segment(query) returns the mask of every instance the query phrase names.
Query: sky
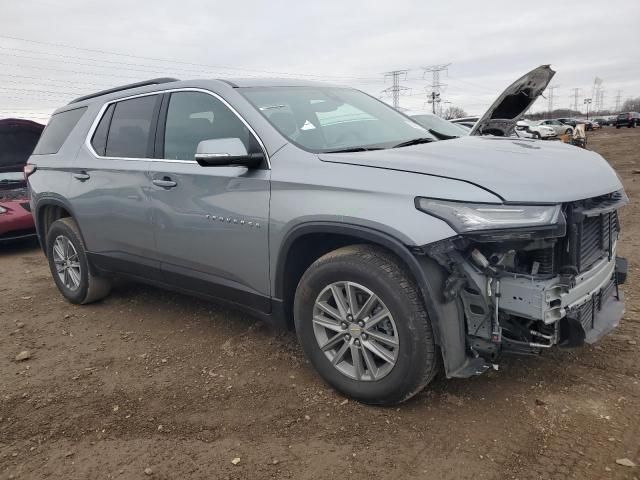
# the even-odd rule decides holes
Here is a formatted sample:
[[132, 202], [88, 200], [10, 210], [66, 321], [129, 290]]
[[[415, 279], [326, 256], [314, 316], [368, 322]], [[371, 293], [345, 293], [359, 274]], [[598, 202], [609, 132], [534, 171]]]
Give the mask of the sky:
[[[384, 72], [408, 69], [400, 84], [407, 87], [400, 99], [401, 108], [426, 111], [432, 107], [425, 103], [431, 76], [421, 68], [436, 64], [451, 64], [440, 75], [442, 106], [460, 106], [469, 114], [482, 114], [503, 89], [524, 73], [542, 64], [550, 64], [557, 73], [554, 79], [554, 108], [568, 108], [573, 88], [580, 88], [578, 103], [583, 108], [583, 99], [593, 95], [594, 78], [601, 78], [605, 108], [614, 107], [619, 90], [622, 99], [640, 96], [640, 1], [633, 0], [532, 2], [456, 0], [435, 2], [430, 0], [361, 1], [343, 0], [303, 1], [125, 0], [3, 0], [0, 21], [0, 117], [20, 117], [45, 122], [53, 110], [82, 94], [163, 75], [186, 79], [197, 78], [264, 77], [305, 78], [353, 86], [391, 103], [390, 96], [382, 92], [392, 84]], [[547, 100], [540, 98], [531, 111], [547, 110]]]

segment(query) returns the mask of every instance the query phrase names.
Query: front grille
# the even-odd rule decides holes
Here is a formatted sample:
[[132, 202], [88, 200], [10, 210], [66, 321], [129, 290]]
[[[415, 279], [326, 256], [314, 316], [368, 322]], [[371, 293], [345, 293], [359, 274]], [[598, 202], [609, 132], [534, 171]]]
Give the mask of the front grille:
[[603, 307], [609, 297], [617, 292], [616, 280], [614, 275], [607, 284], [607, 285], [594, 294], [589, 301], [578, 308], [575, 314], [576, 318], [582, 325], [586, 331], [593, 329], [595, 325], [595, 318], [597, 314]]
[[613, 211], [592, 217], [586, 217], [581, 223], [577, 224], [577, 251], [576, 259], [578, 272], [582, 272], [587, 270], [602, 258], [610, 255], [618, 234], [618, 221], [617, 212]]

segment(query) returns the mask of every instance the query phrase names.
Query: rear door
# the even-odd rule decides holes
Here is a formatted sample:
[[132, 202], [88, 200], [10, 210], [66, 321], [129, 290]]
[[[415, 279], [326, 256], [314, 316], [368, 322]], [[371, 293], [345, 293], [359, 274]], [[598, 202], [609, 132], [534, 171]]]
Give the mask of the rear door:
[[106, 104], [91, 133], [90, 142], [81, 149], [72, 173], [71, 199], [75, 214], [89, 251], [96, 256], [96, 262], [108, 262], [104, 266], [134, 273], [141, 273], [139, 266], [159, 267], [159, 262], [155, 259], [155, 242], [152, 224], [152, 211], [149, 194], [151, 183], [148, 173], [149, 163], [153, 153], [156, 124], [162, 96], [158, 94], [151, 94]]
[[152, 185], [149, 192], [154, 209], [157, 248], [165, 281], [171, 281], [182, 287], [223, 298], [266, 312], [270, 306], [268, 231], [270, 188], [270, 171], [266, 162], [261, 168], [253, 169], [238, 166], [216, 167], [202, 167], [193, 159], [199, 141], [222, 138], [240, 138], [250, 153], [261, 151], [261, 145], [256, 136], [230, 107], [218, 97], [201, 91], [179, 91], [172, 93], [163, 106], [156, 148], [156, 155], [151, 172]]

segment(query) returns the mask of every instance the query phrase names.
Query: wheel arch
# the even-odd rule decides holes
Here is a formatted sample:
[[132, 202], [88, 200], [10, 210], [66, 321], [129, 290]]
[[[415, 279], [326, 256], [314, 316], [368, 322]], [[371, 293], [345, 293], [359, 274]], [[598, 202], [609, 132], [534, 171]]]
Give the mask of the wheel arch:
[[47, 231], [52, 223], [61, 218], [71, 217], [75, 220], [73, 210], [66, 200], [55, 197], [47, 197], [38, 201], [34, 210], [34, 218], [36, 230], [41, 247], [46, 255], [46, 243]]
[[[274, 297], [283, 301], [286, 314], [290, 314], [286, 307], [287, 303], [292, 300], [298, 281], [311, 263], [324, 254], [346, 245], [357, 243], [367, 243], [381, 246], [395, 254], [409, 270], [420, 289], [427, 310], [434, 324], [439, 321], [437, 311], [429, 311], [430, 299], [432, 295], [425, 273], [413, 252], [398, 239], [391, 235], [371, 228], [358, 225], [333, 222], [309, 222], [294, 227], [286, 236], [282, 243], [277, 257], [274, 288]], [[287, 323], [291, 320], [287, 317]]]

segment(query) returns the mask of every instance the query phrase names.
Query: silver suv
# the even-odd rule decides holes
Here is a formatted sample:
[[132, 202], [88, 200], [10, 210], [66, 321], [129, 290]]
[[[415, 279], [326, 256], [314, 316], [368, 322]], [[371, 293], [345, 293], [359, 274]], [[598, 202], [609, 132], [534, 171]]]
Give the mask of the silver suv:
[[609, 164], [595, 153], [559, 143], [507, 137], [515, 123], [545, 87], [554, 72], [543, 66], [517, 81], [475, 125], [470, 136], [441, 142], [411, 119], [366, 94], [350, 88], [290, 80], [155, 80], [79, 98], [55, 112], [25, 170], [38, 232], [57, 287], [68, 301], [84, 305], [107, 296], [113, 276], [124, 276], [170, 289], [228, 302], [276, 326], [295, 329], [306, 355], [323, 378], [340, 392], [367, 403], [394, 405], [419, 392], [442, 368], [447, 377], [470, 377], [496, 365], [502, 353], [535, 354], [555, 346], [569, 347], [599, 339], [617, 324], [623, 313], [622, 290], [627, 265], [615, 255], [619, 227], [617, 209], [627, 201], [621, 183]]

